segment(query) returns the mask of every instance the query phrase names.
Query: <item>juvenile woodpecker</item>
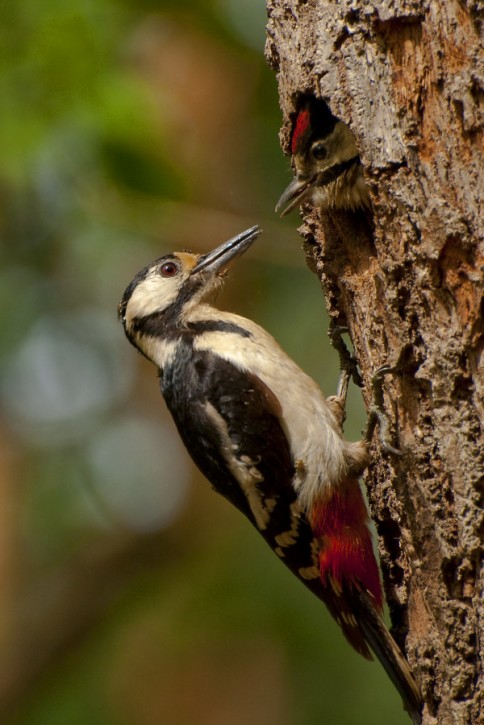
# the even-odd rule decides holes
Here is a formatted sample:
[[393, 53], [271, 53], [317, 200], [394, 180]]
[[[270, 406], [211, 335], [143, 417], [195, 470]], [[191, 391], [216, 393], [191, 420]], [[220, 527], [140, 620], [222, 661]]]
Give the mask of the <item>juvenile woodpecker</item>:
[[419, 691], [407, 663], [381, 618], [383, 596], [378, 566], [373, 551], [366, 508], [357, 478], [368, 462], [367, 442], [345, 442], [337, 419], [344, 401], [325, 399], [317, 385], [284, 353], [272, 337], [254, 322], [232, 313], [220, 311], [210, 304], [232, 262], [250, 247], [261, 231], [255, 226], [203, 256], [184, 252], [165, 255], [140, 271], [125, 291], [118, 311], [129, 341], [158, 368], [162, 393], [190, 456], [215, 488], [250, 520], [283, 563], [326, 605], [350, 643], [362, 655], [371, 660], [370, 649], [377, 655], [400, 693], [414, 723], [420, 723], [421, 701]]
[[276, 206], [276, 211], [283, 216], [300, 204], [308, 202], [321, 209], [340, 209], [355, 210], [359, 208], [371, 208], [370, 199], [353, 133], [346, 124], [334, 117], [325, 102], [312, 96], [308, 96], [302, 101], [293, 127], [291, 139], [291, 149], [295, 171], [295, 177], [282, 194]]

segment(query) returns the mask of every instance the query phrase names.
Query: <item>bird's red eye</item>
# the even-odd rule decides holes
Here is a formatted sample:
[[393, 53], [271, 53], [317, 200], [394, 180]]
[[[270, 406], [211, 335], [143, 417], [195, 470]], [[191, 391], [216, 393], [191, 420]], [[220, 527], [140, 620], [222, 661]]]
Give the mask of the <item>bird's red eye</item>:
[[168, 278], [176, 276], [179, 270], [178, 266], [174, 261], [169, 261], [161, 265], [160, 272], [162, 276]]

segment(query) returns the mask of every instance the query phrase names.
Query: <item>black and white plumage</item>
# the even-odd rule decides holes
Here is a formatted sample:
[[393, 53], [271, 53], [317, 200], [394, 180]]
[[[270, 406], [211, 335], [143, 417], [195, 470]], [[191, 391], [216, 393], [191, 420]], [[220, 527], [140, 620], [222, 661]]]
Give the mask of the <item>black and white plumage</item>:
[[348, 126], [333, 115], [324, 101], [311, 96], [305, 96], [299, 102], [299, 108], [291, 134], [291, 149], [295, 171], [295, 177], [283, 192], [276, 206], [276, 211], [283, 216], [297, 206], [309, 202], [320, 209], [341, 209], [353, 211], [360, 208], [372, 208], [354, 135]]
[[191, 457], [215, 488], [250, 520], [283, 563], [325, 604], [354, 648], [369, 659], [373, 650], [397, 687], [415, 723], [420, 723], [420, 695], [406, 662], [381, 619], [382, 596], [379, 575], [367, 526], [368, 516], [357, 479], [368, 459], [366, 442], [349, 443], [343, 439], [335, 408], [324, 398], [318, 386], [282, 350], [267, 332], [242, 316], [218, 310], [210, 303], [231, 263], [249, 247], [261, 231], [255, 226], [204, 256], [184, 253], [168, 254], [143, 269], [128, 287], [118, 309], [129, 341], [158, 367], [162, 394]]

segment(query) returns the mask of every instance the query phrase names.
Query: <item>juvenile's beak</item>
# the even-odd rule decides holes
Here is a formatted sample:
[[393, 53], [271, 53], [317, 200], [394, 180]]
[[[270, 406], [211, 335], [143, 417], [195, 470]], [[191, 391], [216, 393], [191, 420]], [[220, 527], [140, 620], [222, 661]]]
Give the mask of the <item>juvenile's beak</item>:
[[191, 276], [203, 270], [207, 270], [214, 274], [221, 274], [229, 267], [232, 262], [246, 251], [262, 232], [259, 226], [256, 225], [239, 234], [207, 254], [200, 257], [198, 261], [191, 271]]
[[280, 214], [281, 217], [286, 215], [288, 213], [296, 206], [302, 203], [310, 190], [314, 182], [314, 178], [301, 180], [296, 176], [290, 183], [284, 191], [276, 205], [275, 212]]

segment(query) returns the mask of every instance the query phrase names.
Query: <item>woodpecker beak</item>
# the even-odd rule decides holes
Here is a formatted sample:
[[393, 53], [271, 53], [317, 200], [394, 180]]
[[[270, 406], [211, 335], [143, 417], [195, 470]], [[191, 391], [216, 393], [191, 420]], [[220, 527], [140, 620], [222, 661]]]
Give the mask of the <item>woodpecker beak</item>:
[[213, 274], [221, 275], [226, 271], [232, 262], [246, 251], [262, 232], [259, 226], [253, 226], [245, 231], [226, 242], [207, 254], [200, 257], [198, 261], [192, 270], [191, 275], [197, 274], [202, 271], [208, 271]]
[[296, 206], [302, 204], [309, 193], [315, 181], [315, 178], [313, 178], [302, 180], [297, 177], [295, 177], [287, 187], [281, 196], [275, 208], [275, 212], [280, 214], [281, 218], [288, 213]]

